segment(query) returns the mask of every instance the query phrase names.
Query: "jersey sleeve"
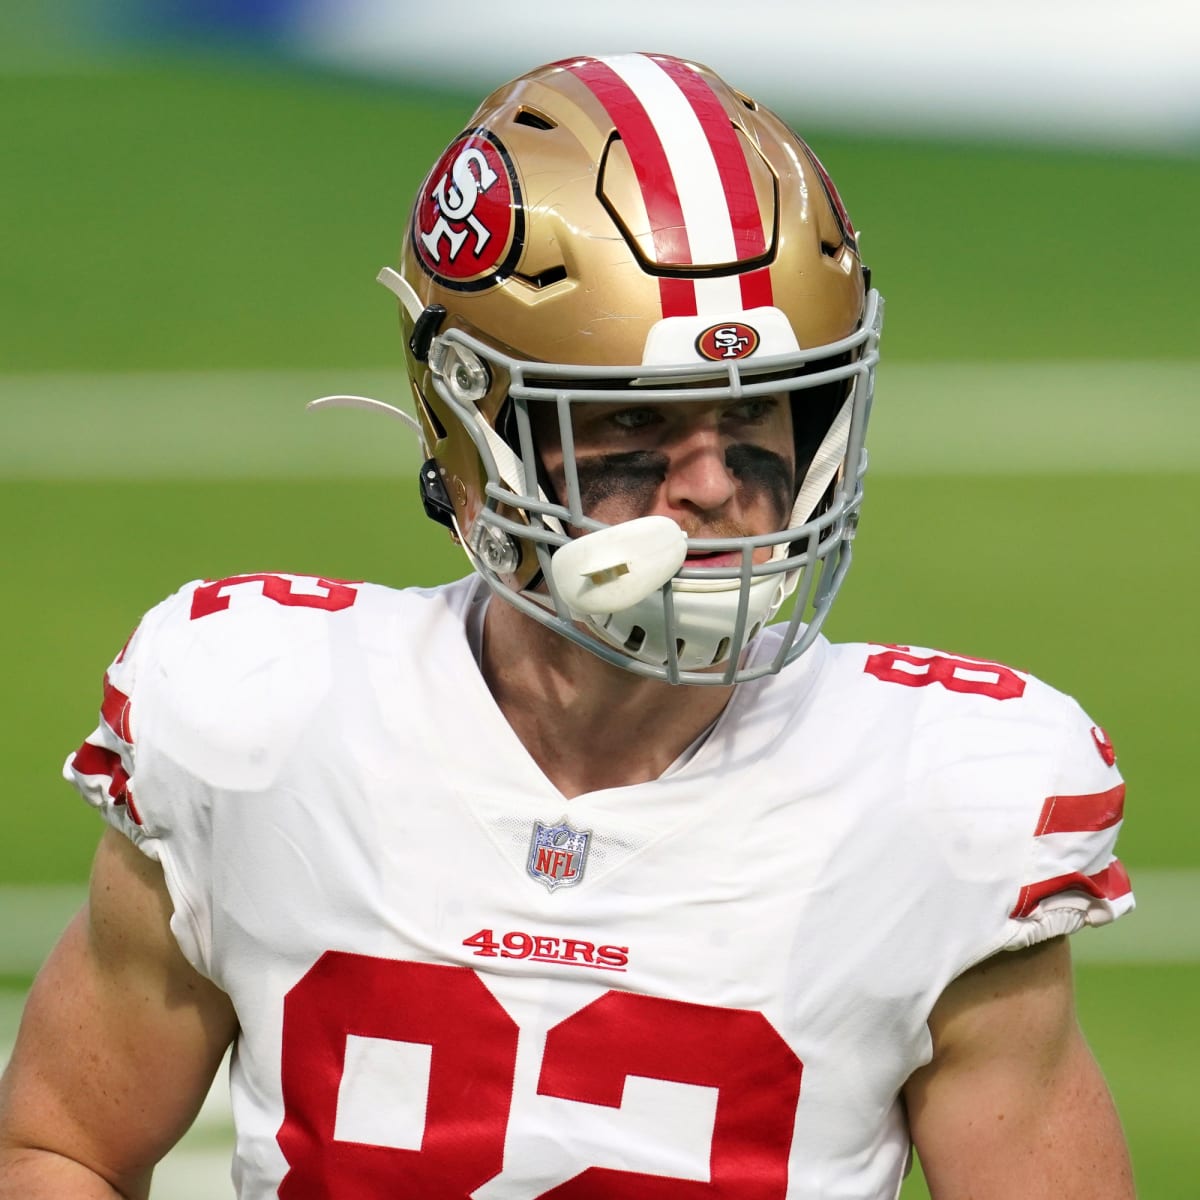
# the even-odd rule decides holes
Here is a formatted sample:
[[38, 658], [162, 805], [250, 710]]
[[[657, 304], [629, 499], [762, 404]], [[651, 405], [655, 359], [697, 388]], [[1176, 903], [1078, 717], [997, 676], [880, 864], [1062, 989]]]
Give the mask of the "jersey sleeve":
[[110, 826], [130, 839], [142, 853], [161, 864], [173, 905], [172, 930], [188, 961], [203, 971], [205, 937], [201, 915], [202, 903], [172, 855], [172, 831], [160, 803], [142, 804], [138, 797], [144, 771], [142, 724], [155, 703], [146, 694], [151, 692], [163, 627], [178, 619], [178, 610], [187, 603], [193, 583], [149, 611], [104, 674], [98, 724], [66, 759], [62, 775]]
[[104, 674], [98, 724], [75, 751], [67, 756], [62, 775], [108, 823], [129, 838], [151, 857], [155, 859], [154, 841], [145, 826], [134, 797], [131, 779], [135, 773], [135, 741], [132, 697], [135, 691], [139, 660], [155, 623], [155, 613], [152, 609], [135, 630]]
[[240, 838], [247, 810], [264, 811], [304, 788], [318, 741], [339, 718], [342, 708], [333, 697], [339, 673], [360, 683], [367, 671], [353, 612], [361, 588], [343, 581], [289, 574], [260, 573], [191, 582], [147, 613], [133, 636], [105, 674], [99, 723], [66, 762], [64, 775], [110, 824], [161, 865], [174, 908], [170, 926], [186, 958], [211, 978], [216, 902], [239, 884], [226, 868], [229, 840]]
[[1123, 821], [1126, 786], [1116, 765], [1115, 749], [1107, 734], [1072, 701], [1066, 701], [1060, 730], [1059, 759], [1053, 789], [1040, 803], [1028, 832], [1027, 847], [1008, 918], [1006, 949], [1017, 949], [1085, 927], [1106, 925], [1134, 908], [1134, 898], [1129, 875], [1116, 854], [1116, 842]]

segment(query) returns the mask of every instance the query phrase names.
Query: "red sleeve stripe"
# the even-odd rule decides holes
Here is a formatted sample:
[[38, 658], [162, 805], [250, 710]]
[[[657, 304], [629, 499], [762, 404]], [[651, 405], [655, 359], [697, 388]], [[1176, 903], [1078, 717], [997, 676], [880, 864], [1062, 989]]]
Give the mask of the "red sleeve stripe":
[[133, 738], [129, 723], [130, 703], [129, 697], [114, 686], [106, 673], [104, 680], [101, 714], [105, 722], [117, 737], [127, 743], [132, 744]]
[[1119, 860], [1115, 859], [1101, 871], [1089, 876], [1079, 872], [1073, 872], [1025, 886], [1020, 891], [1016, 905], [1010, 914], [1011, 918], [1021, 918], [1029, 916], [1045, 898], [1062, 892], [1076, 890], [1085, 892], [1097, 898], [1112, 901], [1129, 894], [1132, 890], [1129, 875]]
[[118, 754], [109, 749], [84, 742], [72, 757], [72, 769], [80, 775], [111, 779], [107, 791], [115, 804], [126, 806], [131, 819], [140, 826], [142, 822], [128, 786], [129, 777]]
[[1050, 796], [1045, 800], [1035, 833], [1037, 837], [1057, 833], [1080, 832], [1095, 832], [1111, 827], [1122, 820], [1126, 785], [1122, 783], [1102, 793], [1082, 795]]
[[84, 742], [72, 757], [72, 767], [78, 774], [90, 776], [113, 776], [114, 766], [120, 766], [120, 756], [115, 752], [99, 746]]

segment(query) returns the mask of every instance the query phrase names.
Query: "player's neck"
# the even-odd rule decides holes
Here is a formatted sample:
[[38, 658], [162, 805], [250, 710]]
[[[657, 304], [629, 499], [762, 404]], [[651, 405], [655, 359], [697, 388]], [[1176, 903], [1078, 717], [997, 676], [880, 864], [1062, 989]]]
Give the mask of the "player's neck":
[[500, 602], [488, 606], [481, 669], [495, 702], [542, 771], [567, 798], [603, 788], [626, 786], [657, 778], [716, 720], [732, 695], [732, 688], [674, 686], [661, 681], [642, 678], [608, 663]]

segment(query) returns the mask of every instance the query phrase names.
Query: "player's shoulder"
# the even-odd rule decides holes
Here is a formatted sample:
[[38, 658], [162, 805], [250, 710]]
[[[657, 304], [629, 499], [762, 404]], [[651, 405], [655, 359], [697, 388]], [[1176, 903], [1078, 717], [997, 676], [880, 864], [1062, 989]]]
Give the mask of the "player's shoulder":
[[1007, 918], [994, 945], [1022, 945], [1089, 924], [1103, 924], [1133, 906], [1129, 880], [1113, 851], [1124, 813], [1125, 789], [1112, 740], [1101, 725], [1071, 696], [1024, 670], [973, 656], [913, 645], [847, 644], [833, 647], [826, 674], [860, 732], [859, 751], [886, 759], [903, 809], [936, 859], [954, 878], [993, 887]]
[[462, 602], [462, 588], [396, 589], [370, 583], [288, 573], [246, 573], [217, 580], [193, 580], [149, 610], [108, 674], [108, 689], [128, 697], [131, 729], [153, 720], [164, 730], [169, 724], [192, 732], [219, 728], [226, 739], [238, 731], [246, 738], [300, 727], [334, 690], [336, 680], [365, 667], [374, 653], [421, 638], [421, 627], [454, 618]]
[[966, 653], [912, 644], [868, 643], [831, 643], [825, 673], [830, 687], [853, 693], [858, 701], [870, 707], [880, 705], [898, 714], [907, 712], [919, 724], [981, 720], [991, 723], [1010, 723], [1016, 728], [1028, 726], [1032, 722], [1073, 722], [1082, 711], [1075, 699], [1024, 668]]
[[854, 713], [857, 726], [903, 753], [907, 778], [928, 794], [993, 796], [999, 806], [1039, 810], [1050, 796], [1115, 794], [1121, 785], [1113, 743], [1102, 726], [1072, 696], [1023, 669], [986, 659], [920, 645], [833, 644], [823, 674], [827, 699], [843, 711]]
[[160, 665], [179, 665], [200, 656], [239, 661], [252, 668], [254, 664], [306, 653], [340, 636], [358, 636], [361, 630], [426, 609], [454, 610], [462, 589], [452, 587], [398, 589], [363, 581], [281, 572], [255, 572], [189, 582], [146, 612], [124, 652], [136, 661], [151, 658]]

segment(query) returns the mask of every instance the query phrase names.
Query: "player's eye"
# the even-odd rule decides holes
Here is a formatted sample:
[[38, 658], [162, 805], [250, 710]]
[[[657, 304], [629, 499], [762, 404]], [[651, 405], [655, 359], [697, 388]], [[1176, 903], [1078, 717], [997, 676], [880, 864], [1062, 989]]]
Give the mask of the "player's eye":
[[636, 430], [643, 429], [655, 423], [659, 418], [659, 413], [652, 407], [637, 407], [619, 410], [611, 414], [609, 419], [620, 428], [626, 430]]
[[725, 410], [725, 418], [745, 423], [756, 423], [765, 419], [774, 412], [779, 402], [775, 397], [771, 396], [749, 398], [740, 403]]

